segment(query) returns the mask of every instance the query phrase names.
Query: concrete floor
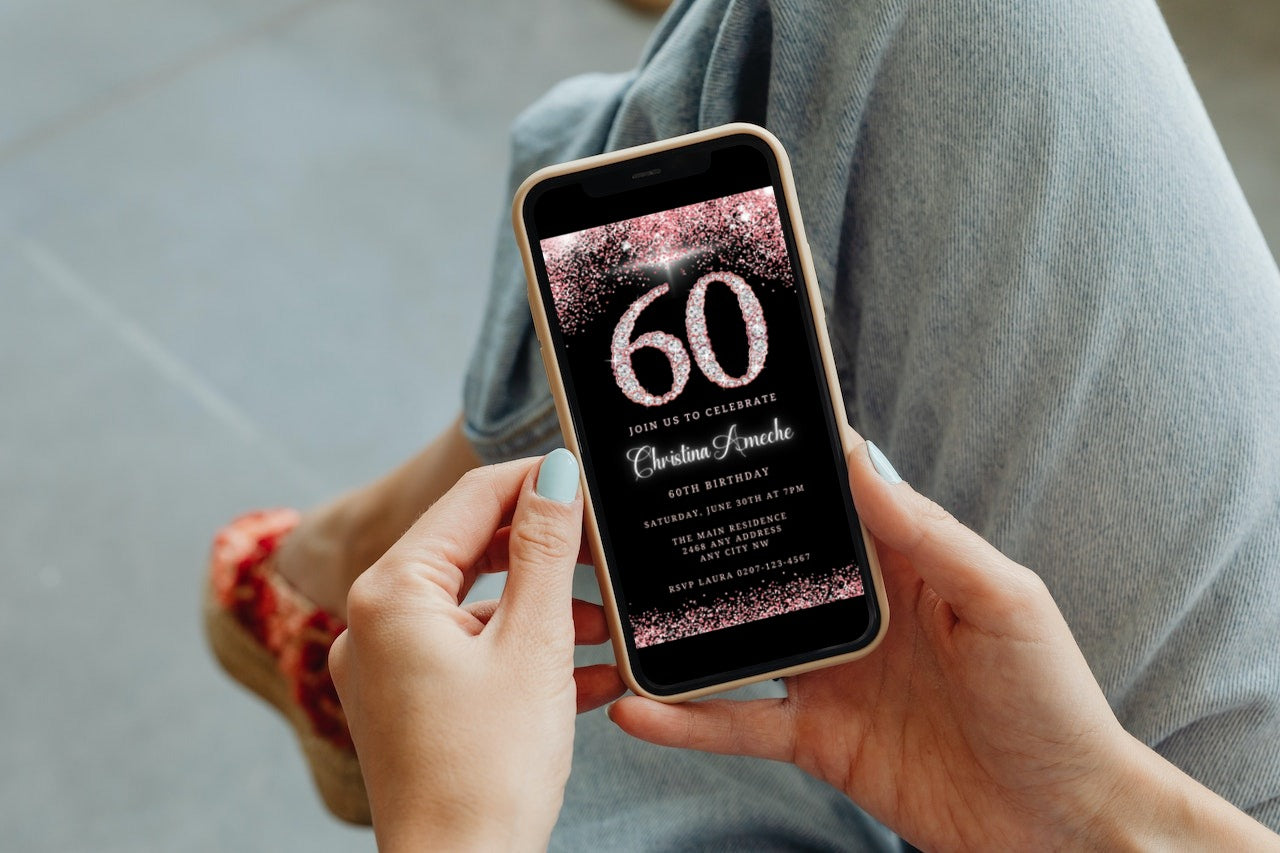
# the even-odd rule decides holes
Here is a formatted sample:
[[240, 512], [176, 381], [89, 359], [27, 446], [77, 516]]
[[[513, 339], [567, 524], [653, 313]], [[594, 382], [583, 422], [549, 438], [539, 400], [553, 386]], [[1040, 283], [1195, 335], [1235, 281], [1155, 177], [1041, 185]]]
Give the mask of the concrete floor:
[[[283, 723], [218, 677], [198, 633], [196, 615], [207, 537], [220, 522], [246, 507], [306, 504], [386, 469], [446, 423], [459, 406], [460, 364], [479, 321], [493, 233], [506, 226], [505, 129], [513, 115], [551, 83], [578, 70], [625, 68], [636, 57], [651, 23], [604, 0], [555, 0], [470, 4], [421, 0], [0, 0], [0, 322], [0, 674], [1, 848], [17, 850], [371, 849], [373, 837], [325, 818]], [[1280, 9], [1264, 0], [1167, 0], [1171, 22], [1272, 247], [1280, 245]]]

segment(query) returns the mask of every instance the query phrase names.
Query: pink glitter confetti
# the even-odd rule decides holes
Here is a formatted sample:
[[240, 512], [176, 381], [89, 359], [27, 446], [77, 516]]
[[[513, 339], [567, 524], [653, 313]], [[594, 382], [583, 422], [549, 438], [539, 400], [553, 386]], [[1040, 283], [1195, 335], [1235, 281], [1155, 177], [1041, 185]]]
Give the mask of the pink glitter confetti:
[[865, 594], [861, 577], [855, 566], [851, 564], [836, 569], [825, 576], [802, 575], [713, 597], [704, 596], [700, 601], [687, 603], [670, 610], [658, 610], [630, 616], [637, 649], [710, 632], [842, 600], [856, 598]]
[[669, 282], [673, 271], [712, 255], [718, 267], [772, 286], [792, 287], [792, 272], [772, 187], [766, 187], [541, 240], [541, 245], [557, 315], [565, 335], [574, 335], [602, 313], [606, 297], [623, 287], [652, 286], [655, 270], [665, 271]]

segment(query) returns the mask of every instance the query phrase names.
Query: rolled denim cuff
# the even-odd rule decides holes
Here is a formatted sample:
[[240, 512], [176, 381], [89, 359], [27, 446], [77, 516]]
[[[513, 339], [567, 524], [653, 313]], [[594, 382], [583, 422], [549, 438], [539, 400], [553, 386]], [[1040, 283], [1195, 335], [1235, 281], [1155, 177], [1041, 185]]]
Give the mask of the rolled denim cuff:
[[558, 416], [552, 401], [548, 399], [545, 403], [504, 423], [499, 432], [486, 432], [483, 426], [472, 422], [469, 417], [464, 420], [463, 433], [477, 454], [487, 465], [526, 456], [542, 455], [562, 444], [562, 433]]
[[[464, 433], [482, 459], [493, 462], [546, 451], [560, 444], [560, 426], [539, 352], [527, 298], [524, 268], [508, 217], [503, 215], [498, 227], [490, 292], [484, 320], [470, 361], [464, 391]], [[511, 194], [530, 173], [543, 166], [606, 151], [613, 118], [635, 72], [620, 74], [588, 74], [562, 82], [517, 118], [512, 129], [512, 160], [508, 186]]]

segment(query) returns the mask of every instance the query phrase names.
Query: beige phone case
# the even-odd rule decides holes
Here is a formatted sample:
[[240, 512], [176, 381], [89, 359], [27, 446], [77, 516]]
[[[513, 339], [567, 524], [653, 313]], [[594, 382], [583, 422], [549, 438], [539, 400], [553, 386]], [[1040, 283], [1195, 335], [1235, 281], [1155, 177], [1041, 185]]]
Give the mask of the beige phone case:
[[[766, 129], [747, 123], [733, 123], [665, 140], [598, 155], [540, 169], [528, 177], [518, 189], [513, 202], [513, 222], [525, 266], [529, 298], [544, 365], [553, 394], [566, 446], [582, 459], [581, 453], [550, 332], [546, 309], [538, 282], [530, 242], [524, 223], [523, 204], [532, 188], [544, 180], [729, 135], [750, 134], [768, 143], [779, 164], [783, 198], [788, 209], [801, 262], [803, 282], [816, 323], [817, 340], [821, 352], [837, 424], [848, 424], [827, 333], [825, 315], [796, 198], [789, 160], [779, 141]], [[880, 614], [879, 631], [867, 646], [849, 653], [795, 665], [670, 696], [658, 696], [640, 687], [633, 674], [623, 637], [623, 628], [596, 522], [594, 503], [584, 473], [580, 480], [586, 508], [586, 528], [608, 621], [616, 661], [623, 679], [635, 693], [666, 703], [675, 703], [757, 682], [801, 673], [858, 659], [872, 652], [884, 637], [890, 616], [875, 545], [865, 528], [861, 528]], [[846, 455], [850, 452], [850, 430], [840, 429], [840, 441]]]

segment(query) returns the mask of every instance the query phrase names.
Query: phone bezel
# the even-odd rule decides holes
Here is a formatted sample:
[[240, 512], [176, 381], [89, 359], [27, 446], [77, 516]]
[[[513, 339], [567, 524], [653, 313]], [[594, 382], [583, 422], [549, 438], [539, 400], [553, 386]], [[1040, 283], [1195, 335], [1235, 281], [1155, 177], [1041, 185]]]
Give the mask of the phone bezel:
[[[593, 469], [577, 436], [582, 425], [570, 374], [560, 371], [556, 333], [547, 317], [549, 286], [538, 242], [543, 238], [763, 185], [762, 181], [736, 189], [731, 175], [724, 180], [729, 189], [708, 194], [706, 177], [692, 199], [682, 202], [671, 188], [710, 162], [712, 152], [745, 145], [764, 155], [799, 287], [810, 297], [801, 301], [809, 328], [807, 335], [811, 364], [828, 380], [818, 385], [825, 391], [824, 410], [830, 413], [827, 425], [833, 462], [843, 470], [849, 439], [822, 310], [785, 153], [773, 135], [753, 125], [736, 124], [541, 170], [528, 178], [517, 193], [512, 213], [529, 280], [529, 296], [549, 381], [553, 387], [566, 443], [582, 459], [586, 525], [613, 636], [615, 652], [622, 675], [635, 692], [665, 701], [678, 701], [764, 679], [788, 675], [861, 657], [876, 647], [887, 625], [888, 610], [875, 551], [846, 492], [846, 512], [862, 534], [853, 538], [868, 594], [856, 600], [868, 616], [864, 631], [852, 639], [761, 660], [745, 666], [728, 667], [673, 683], [656, 683], [645, 674], [640, 660], [651, 648], [637, 651], [625, 626], [626, 603], [617, 597], [621, 582], [610, 569], [607, 532], [599, 529], [594, 496]], [[582, 203], [578, 221], [573, 220], [574, 204], [560, 206], [571, 213], [547, 224], [544, 208], [540, 229], [538, 203], [547, 193], [577, 186], [583, 195], [610, 198], [609, 213], [588, 213], [591, 202]], [[779, 621], [812, 613], [804, 610], [762, 621], [758, 632], [777, 634]], [[617, 209], [628, 210], [618, 197], [631, 198], [635, 212], [617, 215]], [[688, 643], [713, 636], [706, 634], [673, 642]], [[751, 633], [751, 623], [730, 630]], [[652, 206], [652, 198], [664, 198], [663, 204]]]

